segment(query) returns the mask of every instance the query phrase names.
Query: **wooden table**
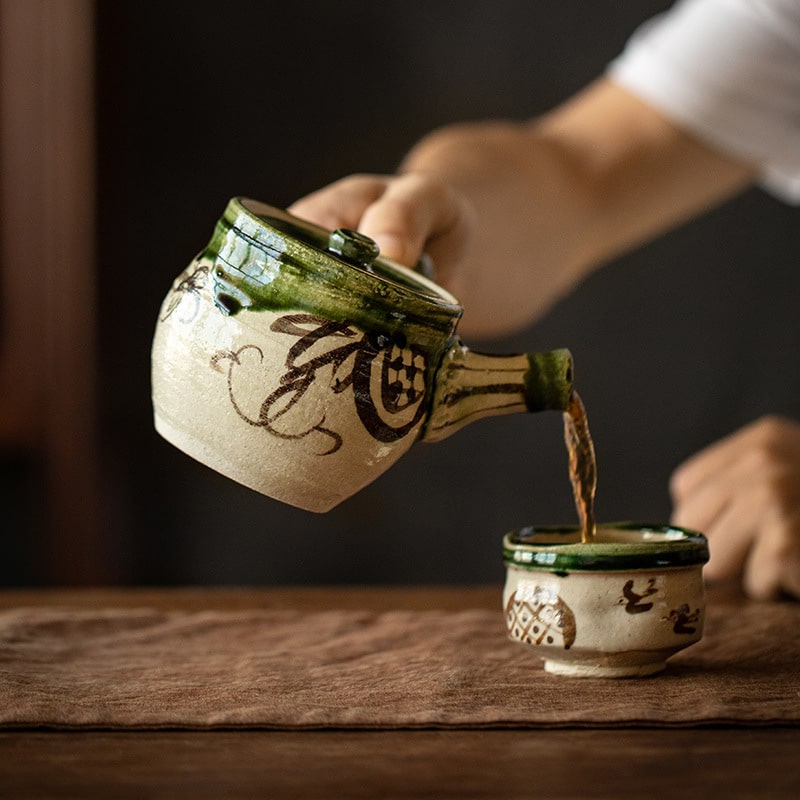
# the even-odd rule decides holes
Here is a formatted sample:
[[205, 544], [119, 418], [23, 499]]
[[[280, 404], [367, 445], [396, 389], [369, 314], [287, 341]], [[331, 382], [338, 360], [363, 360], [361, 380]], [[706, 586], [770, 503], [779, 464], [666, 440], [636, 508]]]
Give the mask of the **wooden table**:
[[[707, 798], [800, 797], [800, 728], [751, 728], [590, 730], [376, 731], [324, 731], [302, 732], [234, 731], [75, 732], [9, 731], [0, 733], [0, 797], [7, 798], [240, 798], [512, 798], [519, 797], [586, 798], [654, 797]], [[24, 605], [98, 607], [150, 607], [185, 610], [275, 608], [413, 609], [462, 607], [466, 592], [472, 607], [498, 608], [500, 587], [456, 588], [411, 588], [91, 590], [0, 593], [0, 609]]]

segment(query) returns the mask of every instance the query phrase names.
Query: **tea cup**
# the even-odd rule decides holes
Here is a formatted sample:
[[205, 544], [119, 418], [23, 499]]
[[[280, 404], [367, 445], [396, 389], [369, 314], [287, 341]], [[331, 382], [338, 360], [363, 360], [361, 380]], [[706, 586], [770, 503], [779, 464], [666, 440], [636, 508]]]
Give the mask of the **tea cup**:
[[507, 533], [503, 541], [506, 581], [503, 594], [503, 606], [508, 637], [529, 647], [543, 659], [546, 672], [573, 677], [628, 677], [652, 675], [665, 669], [667, 658], [701, 639], [704, 624], [705, 602], [702, 567], [708, 559], [707, 539], [701, 533], [677, 527], [626, 522], [599, 526], [594, 541], [582, 542], [579, 528], [551, 526], [529, 527]]

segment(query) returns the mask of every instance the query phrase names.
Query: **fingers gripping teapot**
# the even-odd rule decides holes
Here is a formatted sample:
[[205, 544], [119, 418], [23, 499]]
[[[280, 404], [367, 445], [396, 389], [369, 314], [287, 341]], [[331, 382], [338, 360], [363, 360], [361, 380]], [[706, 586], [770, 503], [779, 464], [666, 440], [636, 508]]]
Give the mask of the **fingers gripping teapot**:
[[455, 334], [462, 309], [455, 298], [422, 275], [380, 257], [374, 241], [343, 228], [331, 233], [255, 200], [233, 198], [218, 223], [209, 244], [177, 279], [161, 305], [152, 348], [152, 392], [156, 430], [168, 441], [202, 463], [263, 494], [307, 510], [325, 512], [364, 487], [394, 463], [416, 440], [437, 441], [477, 418], [506, 413], [566, 408], [572, 395], [572, 358], [567, 350], [525, 355], [491, 356], [468, 350]]

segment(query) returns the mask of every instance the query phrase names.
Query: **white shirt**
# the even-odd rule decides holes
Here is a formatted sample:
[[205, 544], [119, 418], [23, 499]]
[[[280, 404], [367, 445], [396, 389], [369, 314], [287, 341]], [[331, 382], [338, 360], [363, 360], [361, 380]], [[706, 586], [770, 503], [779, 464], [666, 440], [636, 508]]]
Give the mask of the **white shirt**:
[[800, 0], [679, 0], [673, 8], [642, 25], [629, 41], [623, 53], [608, 67], [611, 79], [648, 103], [697, 138], [735, 158], [760, 166], [760, 182], [769, 191], [787, 201], [800, 204]]

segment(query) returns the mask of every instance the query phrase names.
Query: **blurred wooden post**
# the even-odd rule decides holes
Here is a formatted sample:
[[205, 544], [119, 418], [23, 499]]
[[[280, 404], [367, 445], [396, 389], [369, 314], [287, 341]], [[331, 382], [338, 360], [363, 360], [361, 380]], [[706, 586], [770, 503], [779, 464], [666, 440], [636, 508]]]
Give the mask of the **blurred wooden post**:
[[0, 288], [0, 447], [33, 449], [41, 455], [46, 484], [44, 563], [36, 568], [50, 583], [83, 584], [106, 582], [109, 576], [106, 549], [100, 535], [100, 499], [97, 429], [95, 303], [95, 211], [94, 0], [0, 0], [0, 266], [2, 277]]

